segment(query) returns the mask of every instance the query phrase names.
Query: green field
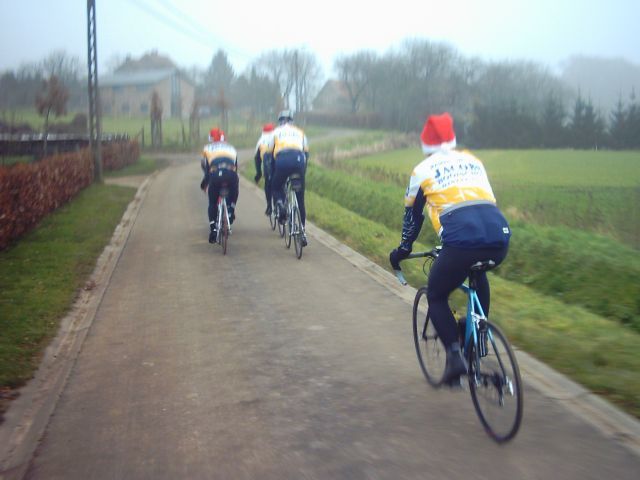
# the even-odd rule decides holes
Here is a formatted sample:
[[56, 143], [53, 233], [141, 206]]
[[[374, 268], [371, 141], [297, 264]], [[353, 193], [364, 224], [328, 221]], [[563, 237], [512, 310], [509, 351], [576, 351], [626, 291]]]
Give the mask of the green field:
[[[541, 225], [560, 226], [589, 231], [610, 237], [640, 250], [640, 156], [640, 152], [587, 151], [563, 150], [481, 150], [473, 152], [484, 162], [500, 206], [513, 220], [519, 219]], [[349, 173], [392, 184], [405, 188], [412, 168], [424, 158], [418, 148], [383, 153], [363, 158], [342, 162], [338, 168]]]
[[[262, 124], [268, 121], [275, 122], [275, 119], [248, 119], [237, 116], [231, 115], [226, 133], [229, 141], [238, 148], [254, 147], [261, 133]], [[142, 141], [142, 132], [144, 131], [145, 148], [150, 147], [150, 117], [124, 117], [102, 116], [102, 133], [107, 134], [127, 134]], [[189, 133], [189, 119], [167, 118], [162, 120], [163, 142], [163, 147], [171, 149], [188, 149], [193, 146], [183, 144], [183, 133], [188, 139]], [[26, 123], [36, 130], [41, 130], [44, 125], [44, 119], [34, 110], [22, 110], [15, 112], [0, 112], [0, 118], [17, 124]], [[220, 126], [221, 122], [219, 117], [200, 118], [199, 139], [194, 146], [200, 146], [207, 142], [209, 130], [215, 126]], [[75, 112], [57, 118], [51, 117], [49, 122], [69, 122], [74, 118]], [[312, 127], [307, 130], [308, 135], [326, 130], [318, 127]]]

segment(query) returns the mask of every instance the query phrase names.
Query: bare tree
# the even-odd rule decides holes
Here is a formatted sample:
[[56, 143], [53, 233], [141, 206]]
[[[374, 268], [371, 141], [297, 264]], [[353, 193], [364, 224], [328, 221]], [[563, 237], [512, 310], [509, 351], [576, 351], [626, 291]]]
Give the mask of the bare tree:
[[303, 49], [270, 51], [261, 55], [252, 65], [258, 75], [265, 76], [279, 87], [280, 99], [275, 103], [281, 108], [292, 108], [292, 100], [296, 111], [304, 111], [311, 102], [313, 95], [317, 94], [318, 85], [322, 75], [322, 70], [316, 56]]
[[303, 112], [307, 110], [318, 90], [320, 81], [322, 76], [322, 70], [316, 56], [312, 53], [302, 50], [296, 51], [297, 70], [295, 78], [297, 78], [296, 103], [296, 111]]
[[66, 105], [69, 98], [69, 93], [67, 89], [59, 80], [57, 76], [51, 74], [50, 78], [43, 83], [43, 90], [36, 95], [35, 105], [39, 114], [44, 117], [44, 142], [43, 147], [44, 155], [47, 155], [47, 141], [49, 126], [49, 118], [52, 111], [56, 117], [66, 114]]
[[191, 144], [196, 144], [199, 139], [200, 135], [200, 122], [199, 111], [200, 105], [198, 100], [194, 99], [191, 110], [189, 118], [189, 136]]
[[151, 103], [150, 120], [151, 118], [151, 143], [153, 148], [159, 148], [162, 144], [162, 109], [163, 111], [161, 100], [159, 94], [154, 90], [152, 94]]
[[223, 87], [220, 87], [218, 95], [216, 98], [215, 103], [216, 108], [220, 111], [221, 119], [222, 129], [226, 132], [228, 128], [228, 112], [231, 106]]
[[80, 61], [78, 57], [70, 56], [65, 50], [55, 50], [45, 57], [41, 62], [41, 67], [44, 77], [49, 78], [52, 76], [56, 76], [61, 82], [67, 85], [78, 81], [79, 75], [79, 65]]
[[265, 76], [273, 82], [279, 87], [280, 99], [275, 102], [283, 108], [289, 108], [289, 97], [294, 86], [294, 78], [292, 66], [293, 55], [289, 52], [285, 50], [281, 51], [272, 50], [262, 54], [258, 58], [253, 64], [257, 73]]
[[338, 74], [339, 78], [343, 83], [348, 92], [351, 103], [351, 109], [352, 113], [356, 113], [360, 108], [362, 98], [370, 84], [372, 77], [372, 71], [376, 58], [376, 53], [369, 51], [361, 51], [351, 55], [343, 55], [337, 58], [334, 64], [334, 68]]

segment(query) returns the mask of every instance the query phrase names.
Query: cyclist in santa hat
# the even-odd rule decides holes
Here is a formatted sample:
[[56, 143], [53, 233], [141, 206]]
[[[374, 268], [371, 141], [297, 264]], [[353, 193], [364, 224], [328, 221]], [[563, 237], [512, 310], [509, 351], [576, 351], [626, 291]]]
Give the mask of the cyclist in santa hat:
[[[450, 293], [460, 286], [469, 274], [471, 265], [479, 261], [492, 260], [497, 264], [501, 263], [507, 254], [511, 232], [508, 224], [498, 207], [484, 167], [480, 160], [467, 151], [456, 150], [456, 140], [452, 117], [447, 113], [428, 116], [421, 135], [422, 148], [427, 157], [413, 169], [405, 197], [405, 211], [400, 245], [390, 253], [390, 262], [394, 270], [400, 270], [399, 262], [407, 258], [420, 231], [424, 220], [423, 210], [426, 206], [430, 220], [442, 243], [442, 248], [430, 271], [427, 286], [427, 297], [430, 317], [446, 349], [446, 365], [442, 382], [451, 385], [459, 384], [459, 376], [467, 372], [466, 363], [461, 353], [457, 323], [447, 301]], [[484, 312], [488, 317], [490, 300], [490, 290], [486, 272], [478, 272], [477, 292]]]
[[220, 189], [225, 184], [229, 190], [227, 199], [230, 222], [233, 223], [235, 216], [235, 208], [239, 192], [239, 179], [237, 173], [237, 151], [232, 145], [226, 142], [224, 131], [218, 128], [212, 128], [209, 134], [209, 143], [203, 149], [201, 161], [201, 165], [204, 175], [199, 187], [204, 191], [208, 191], [208, 197], [209, 201], [208, 212], [210, 227], [209, 243], [214, 243], [216, 237], [217, 201]]
[[254, 179], [257, 184], [262, 176], [263, 169], [265, 181], [264, 188], [267, 205], [265, 215], [271, 215], [272, 211], [272, 201], [271, 180], [273, 172], [273, 159], [269, 148], [269, 144], [273, 135], [274, 126], [272, 123], [268, 123], [263, 126], [262, 133], [257, 143], [254, 158], [256, 170], [256, 174]]

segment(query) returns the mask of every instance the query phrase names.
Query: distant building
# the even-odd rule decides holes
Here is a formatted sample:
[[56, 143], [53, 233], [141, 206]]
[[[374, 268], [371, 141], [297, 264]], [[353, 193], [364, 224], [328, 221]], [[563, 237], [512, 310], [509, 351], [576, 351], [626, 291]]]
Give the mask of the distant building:
[[167, 57], [160, 56], [155, 52], [143, 56], [140, 60], [135, 61], [128, 58], [122, 66], [118, 68], [114, 74], [101, 77], [99, 82], [102, 112], [106, 115], [123, 116], [146, 116], [150, 114], [151, 100], [154, 91], [158, 92], [162, 105], [162, 112], [163, 118], [174, 117], [188, 118], [194, 101], [195, 89], [193, 82], [186, 77]]
[[330, 80], [332, 79], [326, 81], [326, 82], [315, 98], [312, 103], [314, 111], [319, 112], [344, 113], [351, 113], [351, 101], [346, 87], [344, 83], [338, 80]]

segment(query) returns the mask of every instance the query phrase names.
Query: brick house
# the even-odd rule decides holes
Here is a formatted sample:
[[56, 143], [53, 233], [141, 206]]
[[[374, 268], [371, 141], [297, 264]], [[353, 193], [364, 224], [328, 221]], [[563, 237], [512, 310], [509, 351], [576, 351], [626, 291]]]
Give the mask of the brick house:
[[184, 75], [168, 58], [160, 56], [153, 52], [136, 61], [128, 60], [112, 74], [100, 78], [99, 83], [102, 113], [106, 115], [123, 116], [146, 116], [150, 114], [151, 98], [154, 91], [158, 93], [162, 104], [163, 112], [163, 118], [174, 117], [188, 118], [194, 101], [195, 89], [193, 82]]

